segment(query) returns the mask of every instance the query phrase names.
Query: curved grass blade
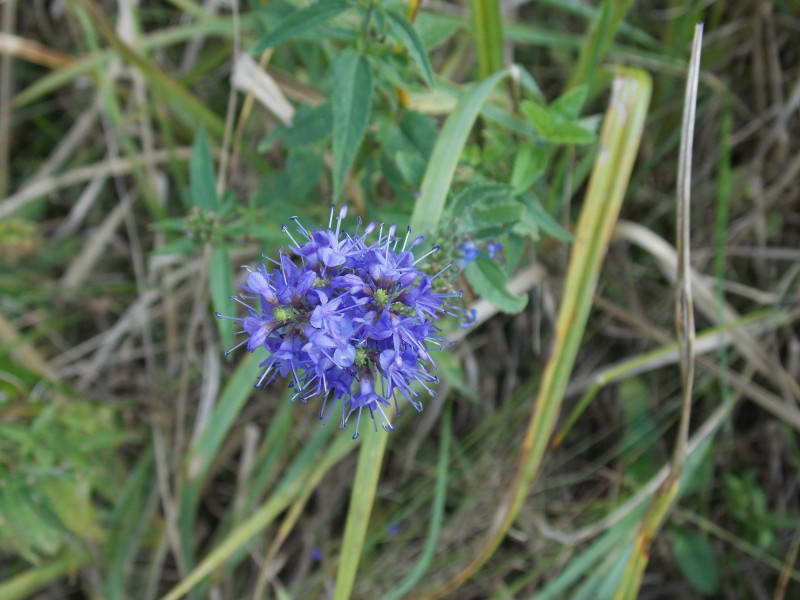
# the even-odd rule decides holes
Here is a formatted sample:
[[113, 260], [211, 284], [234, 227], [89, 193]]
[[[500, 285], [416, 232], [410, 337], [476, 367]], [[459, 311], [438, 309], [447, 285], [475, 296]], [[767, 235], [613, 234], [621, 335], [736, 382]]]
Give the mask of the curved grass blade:
[[510, 73], [510, 69], [504, 69], [468, 90], [462, 97], [453, 111], [447, 119], [437, 139], [422, 183], [420, 195], [415, 204], [410, 224], [414, 230], [421, 233], [429, 233], [435, 230], [441, 217], [449, 189], [462, 151], [479, 112], [496, 84]]
[[438, 598], [451, 593], [474, 575], [493, 554], [518, 514], [542, 461], [553, 431], [590, 311], [602, 260], [609, 243], [614, 225], [617, 220], [641, 137], [651, 91], [651, 78], [643, 70], [621, 68], [616, 71], [610, 105], [605, 116], [598, 153], [575, 234], [562, 302], [559, 312], [552, 352], [545, 369], [540, 390], [535, 400], [533, 413], [520, 451], [519, 468], [504, 502], [500, 506], [485, 540], [473, 560], [444, 585], [421, 597]]

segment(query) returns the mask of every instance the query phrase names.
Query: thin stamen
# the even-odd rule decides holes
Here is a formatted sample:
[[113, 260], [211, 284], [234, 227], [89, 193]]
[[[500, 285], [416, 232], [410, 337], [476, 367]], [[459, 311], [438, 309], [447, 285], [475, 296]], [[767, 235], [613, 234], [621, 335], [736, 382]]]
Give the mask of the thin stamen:
[[441, 247], [437, 246], [434, 246], [433, 248], [424, 254], [416, 260], [413, 264], [415, 265], [430, 255], [439, 251]]
[[225, 357], [229, 356], [231, 353], [249, 341], [250, 340], [247, 339], [243, 340], [239, 343], [225, 351], [224, 354]]

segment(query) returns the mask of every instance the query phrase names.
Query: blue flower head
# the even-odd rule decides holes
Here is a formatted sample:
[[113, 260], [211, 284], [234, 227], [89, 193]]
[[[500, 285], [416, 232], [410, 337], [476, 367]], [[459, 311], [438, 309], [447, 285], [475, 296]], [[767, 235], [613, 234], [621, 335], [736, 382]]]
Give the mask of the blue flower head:
[[278, 376], [288, 379], [295, 398], [304, 403], [317, 396], [321, 401], [320, 418], [324, 419], [338, 408], [342, 428], [355, 416], [357, 439], [361, 415], [366, 409], [374, 424], [379, 420], [386, 431], [393, 429], [388, 414], [392, 404], [397, 411], [397, 397], [403, 398], [417, 410], [422, 410], [418, 389], [434, 394], [430, 386], [439, 380], [430, 372], [435, 366], [428, 349], [431, 345], [441, 347], [444, 342], [435, 324], [444, 314], [460, 316], [460, 309], [448, 304], [451, 298], [460, 298], [460, 293], [436, 293], [432, 283], [446, 268], [429, 278], [420, 265], [439, 248], [435, 247], [418, 257], [412, 251], [423, 241], [421, 236], [409, 241], [410, 229], [403, 238], [396, 236], [396, 228], [370, 223], [360, 232], [360, 219], [353, 234], [341, 230], [347, 211], [343, 206], [334, 222], [334, 206], [326, 229], [309, 231], [294, 217], [297, 239], [286, 225], [282, 230], [290, 237], [289, 254], [280, 253], [278, 258], [251, 268], [237, 300], [248, 311], [245, 317], [223, 317], [239, 321], [246, 339], [228, 352], [245, 344], [250, 353], [263, 346], [269, 353], [255, 387], [265, 386]]

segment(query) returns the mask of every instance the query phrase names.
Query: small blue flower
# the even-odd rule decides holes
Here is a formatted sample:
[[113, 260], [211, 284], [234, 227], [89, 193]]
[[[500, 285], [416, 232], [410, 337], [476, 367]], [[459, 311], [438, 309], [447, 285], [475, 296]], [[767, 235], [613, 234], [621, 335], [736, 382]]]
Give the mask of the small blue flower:
[[493, 258], [501, 252], [503, 248], [503, 244], [500, 242], [491, 242], [486, 247], [486, 252], [489, 257]]
[[[387, 431], [393, 428], [387, 412], [397, 393], [416, 409], [421, 410], [416, 384], [434, 394], [430, 386], [439, 381], [429, 370], [435, 367], [428, 350], [429, 345], [441, 346], [443, 342], [435, 322], [445, 314], [460, 317], [460, 309], [447, 303], [452, 298], [459, 298], [461, 293], [437, 293], [431, 284], [446, 268], [429, 278], [419, 265], [439, 248], [435, 247], [417, 258], [412, 251], [424, 241], [420, 235], [409, 243], [410, 230], [402, 240], [395, 236], [396, 228], [370, 223], [360, 233], [360, 220], [353, 235], [341, 230], [347, 209], [341, 209], [334, 223], [334, 207], [326, 229], [309, 231], [294, 217], [299, 242], [285, 225], [282, 230], [290, 237], [289, 255], [281, 252], [278, 258], [249, 269], [242, 296], [235, 299], [247, 309], [246, 317], [222, 317], [238, 321], [246, 339], [231, 350], [245, 344], [249, 352], [263, 347], [271, 354], [261, 365], [264, 369], [255, 386], [267, 385], [277, 376], [288, 378], [293, 397], [303, 403], [316, 396], [321, 399], [320, 417], [325, 419], [338, 404], [342, 428], [356, 415], [356, 438], [362, 413], [367, 410], [377, 430], [376, 418]], [[468, 252], [477, 256], [479, 250], [473, 246]]]
[[481, 252], [477, 245], [473, 241], [469, 240], [460, 245], [458, 249], [462, 252], [462, 256], [458, 263], [463, 270], [472, 262], [480, 256]]

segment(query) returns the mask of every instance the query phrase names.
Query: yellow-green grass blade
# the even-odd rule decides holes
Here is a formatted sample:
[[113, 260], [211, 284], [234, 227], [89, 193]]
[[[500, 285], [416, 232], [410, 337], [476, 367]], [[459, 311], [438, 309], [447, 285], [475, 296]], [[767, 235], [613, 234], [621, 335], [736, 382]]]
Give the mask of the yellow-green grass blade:
[[639, 145], [651, 92], [651, 76], [639, 69], [618, 68], [615, 73], [610, 104], [605, 116], [599, 148], [574, 238], [562, 302], [558, 317], [552, 353], [544, 372], [542, 382], [520, 453], [517, 473], [484, 541], [473, 560], [444, 585], [428, 593], [424, 598], [437, 598], [451, 593], [472, 577], [493, 554], [518, 514], [535, 475], [540, 466], [556, 421], [587, 321], [602, 261], [620, 210]]
[[473, 31], [478, 58], [479, 74], [482, 79], [487, 77], [500, 70], [503, 66], [503, 31], [501, 7], [499, 0], [470, 0], [471, 16]]
[[93, 557], [88, 551], [82, 551], [70, 550], [60, 557], [41, 565], [25, 571], [0, 583], [0, 600], [21, 600], [28, 598], [57, 579], [74, 572], [92, 561]]
[[367, 433], [360, 449], [357, 466], [345, 528], [334, 593], [333, 600], [346, 600], [350, 598], [362, 552], [367, 529], [376, 493], [381, 468], [389, 434], [381, 431]]

